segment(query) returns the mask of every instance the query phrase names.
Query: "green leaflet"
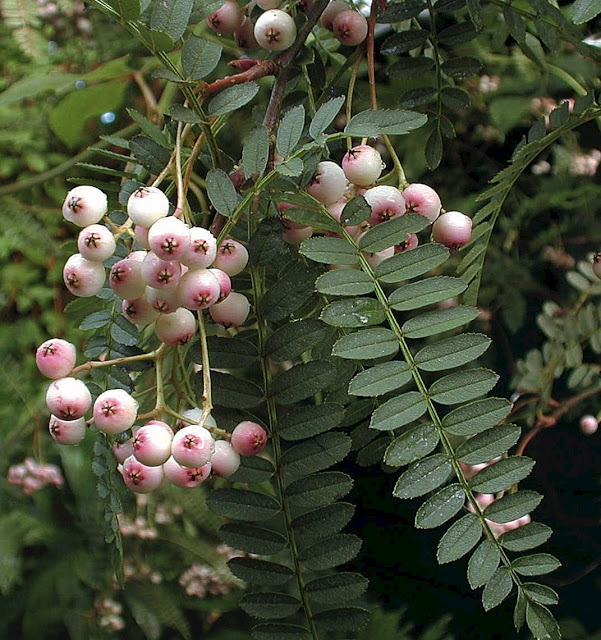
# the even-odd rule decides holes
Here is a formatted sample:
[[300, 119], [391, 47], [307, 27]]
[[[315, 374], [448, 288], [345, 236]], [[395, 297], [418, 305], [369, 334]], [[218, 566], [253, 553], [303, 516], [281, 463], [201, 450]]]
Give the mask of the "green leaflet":
[[246, 582], [264, 586], [275, 586], [284, 584], [294, 577], [294, 572], [288, 567], [281, 564], [255, 558], [241, 556], [233, 558], [227, 562], [229, 568], [235, 576]]
[[499, 375], [490, 370], [482, 368], [477, 368], [453, 373], [438, 379], [429, 388], [428, 393], [431, 399], [439, 404], [448, 405], [464, 403], [483, 395], [492, 389], [499, 379]]
[[475, 491], [483, 493], [496, 493], [507, 489], [527, 477], [535, 464], [534, 460], [524, 456], [506, 458], [484, 469], [475, 475], [470, 481], [471, 488]]
[[415, 356], [414, 360], [419, 369], [426, 371], [436, 371], [454, 368], [468, 363], [484, 353], [492, 341], [486, 335], [475, 333], [465, 333], [424, 346]]
[[405, 311], [420, 308], [432, 304], [447, 300], [460, 294], [467, 288], [467, 283], [460, 278], [445, 276], [436, 276], [429, 278], [406, 284], [398, 288], [390, 294], [389, 299], [392, 308], [399, 311]]
[[255, 593], [246, 593], [241, 599], [239, 603], [240, 607], [247, 613], [252, 616], [258, 618], [275, 619], [287, 617], [297, 612], [301, 605], [301, 601], [297, 598], [284, 593], [266, 592]]
[[278, 502], [273, 497], [253, 491], [245, 489], [240, 489], [220, 488], [212, 491], [207, 499], [207, 503], [209, 507], [214, 513], [226, 517], [249, 521], [260, 521], [270, 519], [279, 512], [281, 508]]
[[273, 555], [278, 553], [286, 547], [288, 541], [280, 534], [264, 528], [249, 524], [248, 522], [240, 523], [232, 522], [224, 524], [220, 527], [219, 532], [221, 539], [228, 545], [246, 552], [261, 555]]
[[340, 572], [318, 578], [306, 584], [306, 590], [312, 600], [323, 605], [335, 605], [350, 600], [356, 599], [364, 593], [368, 585], [367, 579], [357, 573], [345, 572]]
[[508, 494], [488, 506], [485, 511], [485, 517], [490, 520], [497, 523], [506, 523], [518, 519], [534, 510], [542, 500], [542, 496], [536, 492], [527, 490], [523, 490], [512, 494]]
[[301, 551], [299, 558], [302, 564], [309, 569], [318, 570], [330, 569], [345, 563], [354, 558], [360, 550], [362, 544], [361, 539], [353, 534], [335, 534], [324, 540]]
[[398, 498], [407, 499], [421, 496], [439, 487], [449, 476], [451, 472], [451, 465], [445, 453], [438, 453], [413, 463], [398, 479], [393, 490], [393, 495]]
[[337, 432], [331, 432], [318, 435], [311, 439], [304, 441], [285, 451], [282, 457], [282, 465], [287, 472], [296, 475], [309, 475], [325, 469], [339, 462], [351, 451], [351, 440], [348, 435]]
[[348, 524], [353, 516], [355, 508], [352, 504], [345, 502], [339, 502], [315, 509], [295, 518], [292, 523], [292, 527], [300, 540], [303, 544], [309, 542], [313, 543], [318, 539], [325, 538], [338, 533]]
[[483, 540], [473, 553], [469, 560], [467, 573], [469, 584], [473, 590], [487, 583], [491, 578], [497, 569], [500, 561], [500, 552], [497, 545], [493, 542], [489, 540]]
[[484, 431], [495, 425], [506, 417], [512, 409], [512, 403], [503, 398], [487, 398], [482, 400], [477, 400], [456, 409], [452, 411], [443, 418], [442, 425], [445, 430], [454, 435], [458, 435], [462, 436], [471, 435]]
[[507, 452], [510, 447], [517, 443], [521, 433], [521, 429], [517, 425], [511, 424], [506, 424], [493, 427], [482, 432], [467, 440], [457, 449], [456, 454], [459, 459], [468, 464], [478, 464], [487, 462]]
[[389, 400], [375, 410], [371, 417], [370, 428], [381, 430], [391, 430], [399, 428], [421, 417], [427, 411], [427, 404], [421, 393], [414, 391], [410, 391]]
[[386, 283], [394, 283], [420, 276], [437, 267], [446, 261], [449, 256], [449, 250], [441, 245], [432, 243], [418, 246], [413, 250], [398, 254], [380, 263], [375, 269], [375, 274], [378, 279]]
[[349, 384], [349, 394], [353, 395], [370, 397], [383, 395], [400, 387], [407, 383], [412, 379], [412, 375], [408, 365], [405, 361], [394, 360], [376, 365], [358, 373], [352, 378]]
[[332, 354], [343, 358], [360, 360], [365, 359], [375, 359], [390, 355], [394, 355], [399, 349], [398, 342], [395, 335], [391, 330], [380, 327], [375, 328], [359, 330], [341, 338], [335, 343], [332, 349]]
[[516, 529], [504, 533], [499, 539], [501, 545], [511, 551], [522, 551], [534, 548], [541, 545], [549, 539], [552, 533], [550, 527], [541, 523], [532, 522]]
[[465, 503], [465, 495], [462, 487], [458, 484], [451, 484], [441, 489], [425, 501], [418, 510], [415, 519], [415, 526], [418, 528], [433, 528], [438, 527], [458, 513]]
[[394, 440], [387, 448], [384, 459], [386, 464], [393, 467], [406, 465], [416, 461], [424, 457], [433, 451], [439, 443], [439, 435], [433, 424], [419, 424], [406, 431]]
[[482, 535], [482, 530], [480, 522], [475, 514], [468, 513], [451, 525], [439, 542], [437, 553], [437, 559], [440, 564], [451, 562], [460, 558], [471, 550], [478, 542]]
[[505, 567], [503, 566], [497, 569], [485, 585], [482, 595], [483, 608], [487, 611], [499, 605], [510, 593], [513, 586], [513, 582], [511, 576]]

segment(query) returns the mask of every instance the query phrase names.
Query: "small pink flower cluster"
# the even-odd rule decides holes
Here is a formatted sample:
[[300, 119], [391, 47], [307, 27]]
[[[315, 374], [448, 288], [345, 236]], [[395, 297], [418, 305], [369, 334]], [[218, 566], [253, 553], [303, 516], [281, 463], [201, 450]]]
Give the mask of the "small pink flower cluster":
[[228, 594], [232, 588], [241, 586], [239, 582], [230, 574], [208, 566], [195, 563], [188, 568], [179, 578], [179, 583], [185, 590], [188, 595], [202, 599], [208, 596], [216, 596]]
[[125, 622], [122, 616], [123, 608], [121, 604], [110, 598], [103, 598], [95, 601], [94, 606], [95, 611], [98, 618], [98, 623], [100, 627], [115, 632], [123, 630], [125, 627]]
[[7, 480], [10, 484], [22, 487], [23, 494], [30, 495], [50, 484], [58, 487], [62, 487], [64, 483], [64, 479], [60, 470], [56, 465], [50, 464], [38, 464], [31, 458], [26, 458], [23, 463], [11, 466], [8, 470], [7, 476]]
[[117, 515], [120, 531], [123, 536], [134, 536], [140, 539], [156, 539], [158, 535], [157, 531], [144, 517], [137, 517], [132, 521], [129, 520], [122, 514]]

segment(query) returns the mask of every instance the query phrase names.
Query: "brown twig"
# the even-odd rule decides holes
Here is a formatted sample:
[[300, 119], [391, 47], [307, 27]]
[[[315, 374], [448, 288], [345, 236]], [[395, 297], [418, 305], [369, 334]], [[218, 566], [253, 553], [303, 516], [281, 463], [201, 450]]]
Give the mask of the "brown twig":
[[377, 109], [377, 99], [375, 75], [375, 39], [374, 35], [377, 16], [380, 10], [384, 8], [386, 4], [386, 0], [374, 0], [371, 5], [370, 14], [368, 20], [368, 32], [366, 40], [367, 57], [368, 65], [368, 74], [371, 106], [373, 110]]

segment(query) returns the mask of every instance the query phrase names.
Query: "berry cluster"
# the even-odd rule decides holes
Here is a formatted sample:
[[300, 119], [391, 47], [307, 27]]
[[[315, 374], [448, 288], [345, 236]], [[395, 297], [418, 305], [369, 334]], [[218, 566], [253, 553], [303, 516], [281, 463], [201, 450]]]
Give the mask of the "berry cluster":
[[[440, 196], [428, 185], [417, 183], [410, 184], [402, 191], [393, 186], [380, 185], [374, 186], [384, 168], [380, 154], [374, 147], [362, 144], [350, 149], [342, 159], [341, 166], [332, 161], [323, 161], [318, 164], [316, 172], [307, 188], [307, 192], [325, 206], [327, 210], [336, 220], [340, 221], [344, 207], [353, 196], [362, 195], [371, 209], [371, 215], [363, 225], [345, 227], [347, 231], [357, 242], [368, 229], [381, 223], [408, 213], [415, 213], [426, 217], [432, 224], [432, 240], [453, 249], [458, 249], [470, 241], [472, 222], [469, 217], [457, 211], [442, 212]], [[376, 254], [365, 254], [368, 261], [374, 266], [392, 255], [415, 248], [419, 241], [417, 235], [409, 233], [403, 242]], [[285, 228], [284, 237], [289, 243], [300, 243], [312, 235], [314, 229], [283, 219]], [[293, 206], [285, 203], [280, 205], [280, 212]]]
[[64, 484], [64, 479], [59, 468], [51, 464], [38, 464], [31, 458], [27, 458], [20, 464], [14, 465], [9, 468], [7, 475], [7, 483], [20, 487], [25, 495], [31, 495], [49, 484], [60, 487]]
[[[169, 201], [163, 192], [154, 187], [140, 187], [127, 201], [128, 222], [116, 228], [107, 217], [107, 226], [99, 224], [107, 214], [107, 196], [93, 186], [79, 186], [69, 192], [63, 206], [63, 217], [82, 228], [78, 238], [78, 252], [67, 260], [63, 273], [66, 286], [75, 295], [82, 297], [95, 296], [103, 288], [106, 277], [104, 261], [111, 261], [109, 284], [114, 293], [122, 299], [122, 312], [133, 324], [144, 325], [154, 323], [155, 336], [167, 347], [185, 344], [198, 329], [194, 313], [207, 309], [214, 321], [227, 327], [243, 324], [251, 306], [246, 297], [231, 290], [230, 276], [235, 276], [247, 266], [248, 254], [244, 246], [235, 240], [226, 240], [219, 246], [210, 231], [201, 227], [190, 227], [169, 212]], [[266, 445], [266, 431], [259, 425], [250, 421], [240, 422], [230, 435], [218, 428], [213, 418], [200, 409], [187, 410], [173, 428], [161, 420], [152, 419], [137, 427], [139, 402], [127, 391], [119, 388], [105, 390], [94, 399], [85, 382], [74, 376], [77, 354], [74, 344], [54, 337], [37, 348], [36, 361], [40, 372], [52, 380], [46, 394], [46, 403], [51, 415], [48, 431], [58, 444], [73, 445], [83, 441], [90, 422], [115, 442], [113, 450], [126, 486], [136, 493], [148, 493], [168, 482], [183, 487], [195, 487], [211, 475], [229, 477], [239, 468], [240, 455], [249, 456], [259, 454]], [[126, 231], [143, 249], [134, 251], [121, 260], [113, 261], [118, 239]], [[90, 409], [93, 418], [85, 420]]]
[[[207, 17], [207, 23], [210, 28], [220, 34], [232, 35], [239, 47], [250, 50], [262, 48], [269, 51], [279, 52], [290, 48], [296, 38], [297, 30], [294, 18], [286, 11], [279, 8], [284, 0], [256, 0], [256, 5], [263, 11], [254, 23], [241, 6], [234, 0], [225, 0], [221, 7]], [[350, 7], [348, 3], [341, 0], [332, 0], [323, 13], [320, 22], [323, 27], [331, 31], [342, 44], [349, 46], [357, 46], [365, 40], [368, 30], [367, 21], [363, 15]]]
[[[143, 249], [134, 251], [124, 258], [113, 263], [109, 275], [109, 286], [123, 300], [122, 312], [134, 324], [145, 325], [155, 322], [155, 332], [162, 342], [171, 346], [185, 343], [196, 331], [196, 322], [193, 311], [210, 308], [210, 314], [214, 321], [228, 327], [243, 324], [250, 310], [250, 304], [243, 294], [232, 292], [230, 278], [243, 270], [248, 260], [248, 254], [244, 246], [235, 240], [225, 240], [218, 248], [216, 239], [208, 230], [201, 227], [189, 227], [175, 216], [169, 216], [169, 200], [157, 187], [140, 187], [130, 197], [127, 204], [128, 224], [133, 223], [135, 239]], [[113, 257], [116, 247], [115, 235], [108, 227], [97, 224], [107, 213], [107, 197], [101, 190], [91, 186], [79, 186], [69, 192], [63, 206], [63, 217], [83, 228], [78, 237], [78, 253], [69, 257], [63, 270], [63, 279], [70, 292], [79, 297], [95, 296], [103, 288], [106, 277], [103, 262]]]

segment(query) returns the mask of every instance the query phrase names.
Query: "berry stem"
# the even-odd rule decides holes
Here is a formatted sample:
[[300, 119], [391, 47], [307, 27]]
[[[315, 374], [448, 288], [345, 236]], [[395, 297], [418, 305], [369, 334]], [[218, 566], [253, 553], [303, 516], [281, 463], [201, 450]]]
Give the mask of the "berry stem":
[[202, 414], [200, 422], [203, 426], [213, 407], [212, 402], [209, 354], [207, 343], [207, 338], [204, 320], [204, 315], [202, 311], [197, 311], [199, 326], [200, 338], [202, 375], [203, 379], [202, 410]]
[[109, 366], [125, 364], [133, 362], [151, 360], [157, 360], [159, 356], [165, 349], [166, 345], [163, 344], [155, 350], [149, 353], [139, 354], [132, 356], [126, 356], [109, 360], [99, 361], [89, 361], [74, 368], [69, 374], [69, 376], [73, 376], [78, 373], [89, 370]]

